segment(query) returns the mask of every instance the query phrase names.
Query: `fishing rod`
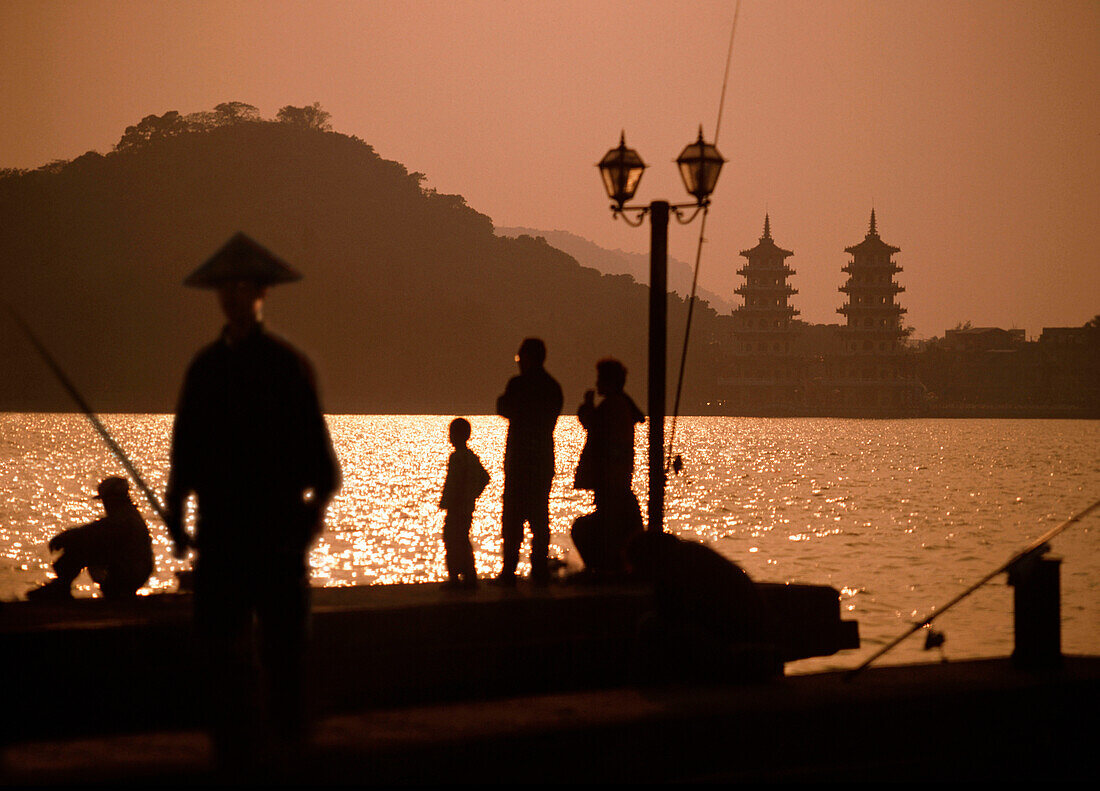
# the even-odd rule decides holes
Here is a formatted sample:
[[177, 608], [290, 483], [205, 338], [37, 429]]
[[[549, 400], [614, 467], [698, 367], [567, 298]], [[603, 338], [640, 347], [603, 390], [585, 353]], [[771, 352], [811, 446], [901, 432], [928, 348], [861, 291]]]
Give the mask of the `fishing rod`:
[[[673, 464], [673, 451], [689, 341], [697, 289], [698, 278], [701, 264], [702, 247], [705, 241], [705, 231], [710, 204], [704, 206], [697, 246], [692, 286], [688, 304], [684, 338], [673, 410], [673, 415], [666, 455], [665, 468], [666, 475]], [[737, 0], [728, 48], [713, 143], [717, 144], [723, 113], [728, 83], [733, 48], [741, 2]]]
[[10, 304], [4, 303], [9, 313], [22, 330], [64, 388], [78, 405], [86, 417], [140, 489], [159, 518], [167, 524], [166, 512], [156, 495], [146, 483], [127, 455], [110, 434], [87, 402], [28, 324]]
[[931, 623], [936, 618], [983, 586], [992, 579], [1032, 554], [1039, 555], [1048, 550], [1047, 543], [1070, 526], [1079, 521], [1100, 506], [1100, 499], [1029, 544], [1027, 547], [1013, 555], [1010, 559], [967, 589], [955, 597], [940, 609], [936, 611], [920, 622], [913, 625], [910, 629], [874, 654], [857, 667], [846, 674], [844, 680], [850, 680], [876, 660], [891, 650], [911, 635]]

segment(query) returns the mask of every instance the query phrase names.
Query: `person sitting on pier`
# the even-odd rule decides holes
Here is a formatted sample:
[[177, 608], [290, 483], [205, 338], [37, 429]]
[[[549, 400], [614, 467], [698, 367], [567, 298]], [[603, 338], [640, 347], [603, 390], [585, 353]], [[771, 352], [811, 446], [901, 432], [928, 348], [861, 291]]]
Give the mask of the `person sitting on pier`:
[[594, 513], [579, 517], [572, 527], [571, 536], [590, 576], [596, 578], [614, 578], [626, 572], [625, 554], [628, 543], [642, 531], [642, 520], [638, 501], [631, 488], [634, 459], [634, 427], [646, 419], [624, 389], [627, 370], [617, 359], [608, 358], [598, 361], [596, 390], [604, 399], [596, 406], [594, 390], [587, 390], [577, 415], [588, 434], [577, 466], [574, 488], [593, 490], [596, 509]]
[[447, 587], [477, 588], [477, 575], [473, 551], [469, 536], [476, 502], [491, 478], [475, 453], [466, 446], [472, 432], [470, 423], [465, 418], [456, 418], [449, 425], [449, 438], [455, 449], [449, 457], [447, 473], [439, 507], [446, 511], [443, 532], [448, 578]]
[[106, 599], [131, 598], [145, 583], [154, 570], [154, 559], [151, 540], [147, 525], [130, 498], [128, 480], [120, 477], [107, 477], [98, 484], [96, 499], [100, 500], [106, 513], [103, 518], [82, 526], [65, 530], [49, 541], [49, 550], [62, 552], [53, 564], [56, 578], [27, 593], [28, 600], [72, 599], [71, 584], [86, 567], [92, 580], [97, 583]]

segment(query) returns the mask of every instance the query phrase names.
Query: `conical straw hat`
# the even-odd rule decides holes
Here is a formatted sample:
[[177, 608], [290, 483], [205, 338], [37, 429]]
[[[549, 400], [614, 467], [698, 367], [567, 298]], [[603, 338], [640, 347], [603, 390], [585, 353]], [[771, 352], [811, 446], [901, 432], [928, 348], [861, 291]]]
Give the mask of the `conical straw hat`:
[[303, 276], [281, 259], [243, 233], [239, 231], [219, 250], [183, 281], [184, 285], [201, 288], [216, 288], [228, 282], [249, 281], [265, 286], [298, 281]]

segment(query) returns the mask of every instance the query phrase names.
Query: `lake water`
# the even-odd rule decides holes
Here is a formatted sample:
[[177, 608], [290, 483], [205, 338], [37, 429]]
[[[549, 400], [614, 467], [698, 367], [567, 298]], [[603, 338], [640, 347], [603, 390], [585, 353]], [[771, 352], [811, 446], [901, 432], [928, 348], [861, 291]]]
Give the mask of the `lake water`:
[[[1100, 498], [1100, 421], [766, 419], [694, 417], [680, 419], [676, 444], [685, 461], [683, 474], [671, 478], [666, 495], [666, 528], [680, 535], [704, 541], [743, 566], [755, 580], [828, 584], [840, 590], [844, 618], [859, 620], [863, 648], [787, 666], [792, 672], [851, 667], [992, 570], [1033, 539]], [[344, 487], [328, 511], [327, 528], [311, 554], [314, 585], [328, 586], [440, 580], [445, 577], [438, 499], [448, 457], [447, 416], [334, 416], [328, 419], [344, 472]], [[98, 502], [90, 499], [100, 478], [124, 472], [80, 414], [0, 414], [0, 599], [14, 600], [46, 578], [51, 558], [45, 542], [60, 529], [98, 518]], [[1012, 649], [1012, 595], [1002, 575], [936, 621], [948, 638], [942, 651], [924, 652], [917, 634], [880, 661], [890, 663], [1007, 655]], [[1095, 513], [1052, 542], [1062, 564], [1063, 649], [1067, 653], [1100, 653], [1100, 516]], [[486, 577], [499, 570], [499, 526], [505, 420], [494, 416], [472, 416], [472, 445], [493, 477], [479, 501], [472, 534], [479, 571]], [[552, 554], [577, 562], [567, 533], [573, 518], [591, 509], [591, 493], [574, 491], [570, 483], [585, 434], [574, 417], [565, 416], [556, 430], [557, 472], [551, 497]], [[102, 420], [155, 489], [164, 491], [172, 417], [168, 415], [107, 415]], [[145, 593], [173, 590], [175, 571], [188, 565], [171, 557], [166, 532], [142, 500], [154, 537], [158, 568]], [[638, 430], [635, 489], [645, 509], [645, 427]], [[82, 575], [78, 595], [93, 595], [93, 585]]]

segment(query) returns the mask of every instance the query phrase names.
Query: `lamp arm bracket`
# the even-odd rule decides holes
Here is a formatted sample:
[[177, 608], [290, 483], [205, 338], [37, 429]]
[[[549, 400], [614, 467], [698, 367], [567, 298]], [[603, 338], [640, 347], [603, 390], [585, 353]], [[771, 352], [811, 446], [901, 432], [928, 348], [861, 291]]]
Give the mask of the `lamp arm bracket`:
[[[652, 207], [648, 206], [631, 206], [612, 204], [611, 209], [615, 218], [621, 218], [631, 226], [638, 227], [643, 224]], [[680, 224], [688, 224], [693, 221], [700, 212], [708, 210], [710, 201], [704, 200], [700, 202], [670, 205], [669, 207]], [[686, 209], [693, 209], [690, 214], [685, 213]]]
[[[709, 201], [705, 201], [697, 203], [674, 205], [670, 207], [678, 222], [685, 225], [691, 223], [701, 211], [706, 211], [709, 207]], [[695, 209], [689, 214], [685, 213], [684, 209]]]
[[[615, 219], [620, 217], [629, 225], [635, 227], [641, 226], [650, 210], [650, 206], [620, 206], [612, 204], [611, 208]], [[631, 218], [631, 214], [635, 215], [634, 219]]]

